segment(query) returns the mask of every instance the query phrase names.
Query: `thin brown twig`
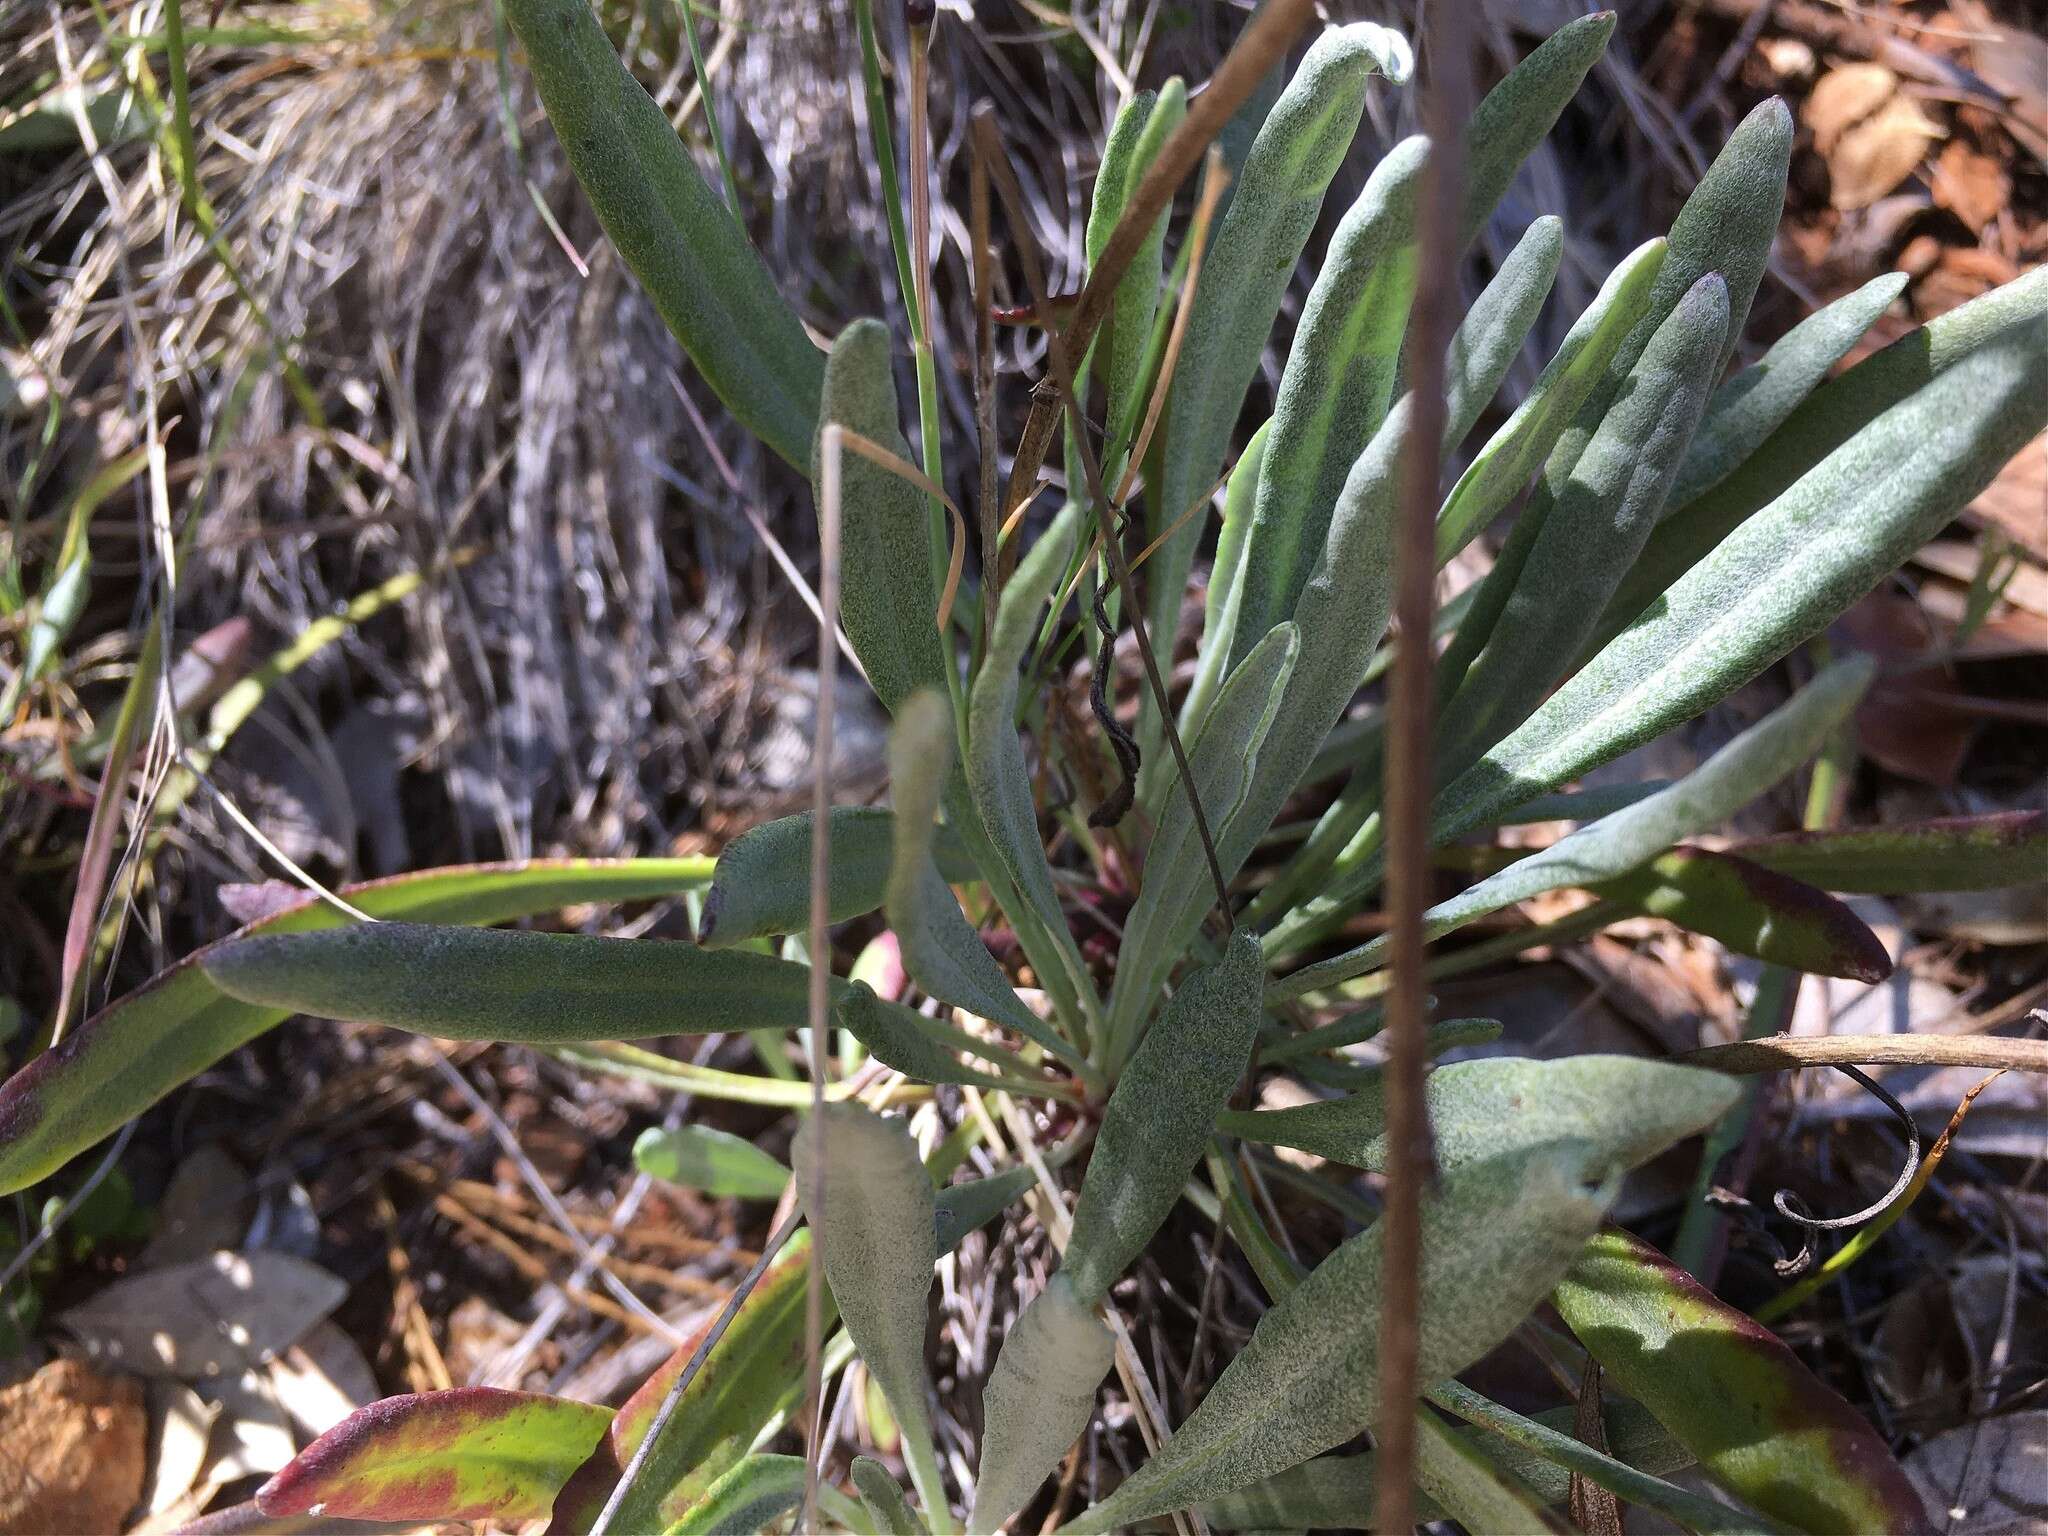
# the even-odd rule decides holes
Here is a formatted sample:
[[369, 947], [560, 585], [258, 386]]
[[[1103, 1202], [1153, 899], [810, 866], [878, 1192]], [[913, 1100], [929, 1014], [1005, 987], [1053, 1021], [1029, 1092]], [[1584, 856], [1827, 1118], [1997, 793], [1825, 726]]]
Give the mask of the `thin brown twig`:
[[1122, 597], [1151, 690], [1157, 702], [1214, 887], [1218, 911], [1226, 930], [1232, 925], [1228, 893], [1212, 835], [1173, 716], [1169, 695], [1152, 647], [1102, 479], [1100, 461], [1089, 439], [1066, 344], [1053, 322], [1052, 308], [1040, 255], [1030, 229], [1022, 194], [1003, 146], [991, 104], [983, 100], [972, 110], [975, 153], [986, 158], [1011, 223], [1029, 288], [1047, 337], [1047, 358], [1063, 404], [1070, 417], [1090, 499], [1096, 511], [1103, 552]]
[[995, 367], [993, 321], [991, 223], [987, 169], [979, 156], [970, 156], [970, 221], [972, 301], [975, 315], [974, 412], [979, 458], [978, 495], [984, 646], [991, 643], [1001, 586], [995, 412]]
[[1774, 1036], [1702, 1048], [1677, 1057], [1678, 1062], [1737, 1075], [1752, 1075], [1789, 1069], [1838, 1065], [1889, 1066], [1922, 1065], [1997, 1068], [2048, 1074], [2048, 1040], [1999, 1036], [1903, 1034], [1876, 1035]]
[[1392, 982], [1388, 1004], [1386, 1102], [1389, 1160], [1384, 1216], [1384, 1264], [1379, 1336], [1379, 1404], [1374, 1430], [1378, 1468], [1374, 1528], [1385, 1536], [1406, 1536], [1414, 1527], [1413, 1487], [1419, 1390], [1423, 1196], [1437, 1171], [1425, 1098], [1427, 984], [1423, 914], [1429, 900], [1428, 808], [1430, 795], [1435, 527], [1446, 413], [1445, 360], [1457, 299], [1457, 230], [1463, 194], [1464, 126], [1471, 93], [1468, 8], [1454, 0], [1439, 0], [1429, 11], [1431, 79], [1424, 101], [1425, 124], [1434, 146], [1427, 165], [1418, 220], [1419, 278], [1409, 338], [1414, 409], [1403, 453], [1397, 549], [1397, 611], [1400, 636], [1391, 680], [1385, 791]]

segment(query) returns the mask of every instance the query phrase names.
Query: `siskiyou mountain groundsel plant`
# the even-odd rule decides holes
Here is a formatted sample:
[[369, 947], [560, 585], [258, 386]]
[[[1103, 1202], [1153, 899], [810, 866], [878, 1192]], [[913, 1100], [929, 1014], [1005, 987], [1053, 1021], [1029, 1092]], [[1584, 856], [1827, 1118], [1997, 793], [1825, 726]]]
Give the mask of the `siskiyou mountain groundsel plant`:
[[[1407, 81], [1405, 40], [1365, 23], [1323, 30], [1270, 104], [1254, 91], [1311, 10], [1271, 0], [1210, 85], [1136, 94], [1114, 128], [1087, 227], [1088, 287], [1057, 312], [1037, 412], [1068, 410], [1065, 504], [1033, 516], [1045, 430], [1006, 503], [985, 480], [977, 586], [928, 430], [913, 462], [888, 326], [855, 319], [821, 356], [742, 229], [581, 0], [504, 0], [549, 115], [597, 216], [730, 413], [814, 485], [851, 652], [893, 719], [889, 806], [839, 805], [757, 827], [720, 857], [433, 870], [348, 891], [365, 922], [318, 902], [258, 921], [107, 1008], [0, 1086], [0, 1192], [40, 1182], [231, 1050], [294, 1013], [538, 1047], [578, 1065], [798, 1113], [789, 1215], [723, 1313], [618, 1411], [474, 1388], [385, 1400], [326, 1435], [257, 1495], [262, 1514], [379, 1520], [542, 1519], [556, 1532], [825, 1528], [991, 1532], [1032, 1504], [1089, 1423], [1111, 1365], [1143, 1381], [1112, 1292], [1185, 1201], [1229, 1225], [1271, 1305], [1189, 1415], [1087, 1509], [1059, 1503], [1072, 1532], [1136, 1528], [1192, 1512], [1215, 1529], [1366, 1524], [1377, 1464], [1353, 1446], [1375, 1417], [1386, 1244], [1376, 1222], [1303, 1267], [1248, 1190], [1249, 1148], [1289, 1147], [1360, 1170], [1391, 1166], [1384, 1084], [1353, 1049], [1375, 1033], [1389, 942], [1339, 940], [1386, 875], [1380, 716], [1358, 699], [1387, 663], [1404, 465], [1423, 410], [1411, 384], [1430, 142], [1396, 144], [1338, 222], [1300, 317], [1268, 422], [1244, 445], [1235, 428], [1285, 295], [1372, 92]], [[1545, 891], [1590, 890], [1606, 921], [1651, 911], [1781, 967], [1869, 980], [1890, 961], [1834, 892], [2010, 882], [2048, 849], [2038, 816], [1816, 833], [1711, 852], [1689, 845], [1814, 758], [1872, 683], [1868, 659], [1824, 659], [1791, 697], [1678, 782], [1564, 791], [1794, 654], [1938, 531], [2048, 422], [2048, 274], [2034, 272], [1843, 369], [1901, 287], [1883, 278], [1827, 307], [1729, 376], [1780, 217], [1793, 125], [1774, 100], [1739, 125], [1666, 236], [1626, 256], [1497, 430], [1456, 461], [1531, 335], [1561, 261], [1560, 222], [1530, 224], [1446, 348], [1439, 563], [1528, 495], [1488, 576], [1444, 614], [1428, 835], [1439, 848], [1520, 820], [1578, 823], [1542, 851], [1482, 847], [1479, 880], [1422, 915], [1431, 942]], [[1435, 1069], [1424, 1093], [1441, 1173], [1426, 1195], [1414, 1328], [1425, 1395], [1415, 1457], [1419, 1510], [1478, 1530], [1555, 1528], [1567, 1486], [1597, 1486], [1694, 1531], [1917, 1529], [1925, 1519], [1883, 1441], [1772, 1337], [1639, 1239], [1602, 1229], [1629, 1172], [1722, 1119], [1740, 1084], [1708, 1066], [1592, 1054], [1540, 1062], [1484, 1054]], [[925, 1325], [934, 1267], [977, 1226], [1046, 1220], [1057, 1267], [1009, 1327], [987, 1377], [975, 1477], [961, 1487], [934, 1446]], [[1455, 248], [1472, 240], [1608, 44], [1612, 15], [1567, 24], [1483, 97], [1467, 127]], [[1141, 620], [1167, 651], [1215, 491], [1223, 506], [1191, 686], [1177, 703], [1148, 688], [1127, 738], [1097, 666], [1097, 738], [1045, 729], [1066, 651]], [[878, 1461], [857, 1458], [844, 1487], [768, 1444], [803, 1404], [813, 1257], [831, 1362], [859, 1355], [899, 1426], [916, 1504]], [[1455, 1381], [1553, 1296], [1578, 1345], [1614, 1372], [1605, 1451]], [[884, 1069], [816, 1086], [697, 1068], [627, 1042], [748, 1031], [773, 1049], [829, 1024]], [[694, 943], [488, 928], [576, 903], [681, 895], [701, 920]], [[882, 916], [921, 1008], [830, 971], [831, 950], [792, 945], [816, 921]], [[765, 1153], [686, 1133], [642, 1141], [648, 1165], [764, 1195], [778, 1177]], [[988, 1116], [895, 1118], [891, 1104], [954, 1106], [982, 1094], [1047, 1133], [1005, 1172], [953, 1181]], [[1174, 234], [1169, 200], [1231, 117], [1251, 132], [1228, 189]], [[1276, 819], [1300, 788], [1344, 781], [1305, 840], [1274, 839]], [[1254, 1065], [1310, 1084], [1310, 1102], [1261, 1110], [1235, 1094]], [[1135, 810], [1088, 824], [1044, 793], [1049, 776], [1105, 802], [1130, 778]], [[1086, 944], [1090, 886], [1132, 895], [1114, 951]], [[1485, 1043], [1497, 1025], [1438, 1020], [1432, 1052]], [[858, 3], [870, 100], [886, 101], [866, 0]], [[1695, 1465], [1724, 1499], [1665, 1480]], [[1072, 413], [1099, 389], [1106, 430]]]

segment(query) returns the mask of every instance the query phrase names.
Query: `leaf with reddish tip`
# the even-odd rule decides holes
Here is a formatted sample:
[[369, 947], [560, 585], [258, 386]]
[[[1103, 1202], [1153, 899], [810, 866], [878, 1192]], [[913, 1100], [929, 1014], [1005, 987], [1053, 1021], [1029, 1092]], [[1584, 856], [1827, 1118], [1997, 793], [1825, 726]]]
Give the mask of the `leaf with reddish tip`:
[[1927, 1528], [1920, 1500], [1884, 1441], [1843, 1399], [1811, 1373], [1775, 1334], [1729, 1306], [1661, 1252], [1629, 1234], [1611, 1229], [1591, 1240], [1552, 1298], [1565, 1321], [1623, 1391], [1643, 1403], [1717, 1482], [1762, 1512], [1808, 1531], [1917, 1532]]
[[484, 1520], [514, 1522], [546, 1515], [558, 1490], [601, 1438], [613, 1415], [610, 1409], [545, 1395], [474, 1387], [388, 1398], [360, 1409], [317, 1439], [257, 1492], [258, 1508], [271, 1519], [295, 1515], [382, 1521]]
[[1809, 884], [1731, 854], [1682, 845], [1625, 876], [1590, 887], [1599, 894], [1718, 941], [1731, 950], [1797, 971], [1874, 983], [1890, 975], [1893, 962], [1879, 939], [1846, 904]]
[[2048, 869], [2048, 811], [2017, 811], [1970, 817], [1944, 818], [1903, 824], [1795, 832], [1737, 843], [1731, 851], [1766, 868], [1836, 892], [1891, 894], [1906, 892], [1981, 890], [2038, 881]]
[[[654, 1455], [618, 1512], [616, 1530], [660, 1529], [704, 1495], [717, 1477], [740, 1460], [766, 1422], [801, 1390], [811, 1235], [800, 1230], [761, 1279], [689, 1383]], [[648, 1431], [664, 1398], [712, 1324], [708, 1321], [650, 1375], [619, 1410], [606, 1433], [553, 1501], [551, 1536], [578, 1536], [588, 1531]], [[837, 1312], [828, 1288], [824, 1298], [824, 1326], [832, 1326]], [[660, 1507], [634, 1506], [639, 1489], [653, 1496]]]

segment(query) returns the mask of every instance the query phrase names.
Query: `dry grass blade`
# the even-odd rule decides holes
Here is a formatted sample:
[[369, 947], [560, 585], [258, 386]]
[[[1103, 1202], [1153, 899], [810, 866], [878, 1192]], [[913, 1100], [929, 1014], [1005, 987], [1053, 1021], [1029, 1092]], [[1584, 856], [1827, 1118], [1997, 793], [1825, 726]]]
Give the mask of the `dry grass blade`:
[[1955, 1035], [1887, 1034], [1880, 1035], [1776, 1036], [1703, 1048], [1675, 1058], [1681, 1063], [1738, 1075], [1749, 1075], [1789, 1069], [1846, 1064], [1868, 1066], [1961, 1066], [2048, 1074], [2048, 1039]]
[[1375, 1530], [1400, 1536], [1412, 1530], [1421, 1319], [1422, 1201], [1437, 1169], [1425, 1098], [1427, 984], [1423, 914], [1430, 901], [1429, 840], [1434, 583], [1434, 530], [1446, 418], [1446, 351], [1456, 324], [1458, 223], [1463, 196], [1464, 128], [1470, 105], [1470, 26], [1464, 6], [1443, 0], [1430, 11], [1431, 76], [1424, 109], [1432, 144], [1419, 213], [1419, 278], [1408, 340], [1414, 407], [1404, 454], [1396, 551], [1398, 633], [1417, 642], [1399, 646], [1392, 670], [1385, 792], [1392, 978], [1388, 1007], [1388, 1057], [1385, 1070], [1389, 1161], [1385, 1208], [1385, 1267], [1380, 1319]]

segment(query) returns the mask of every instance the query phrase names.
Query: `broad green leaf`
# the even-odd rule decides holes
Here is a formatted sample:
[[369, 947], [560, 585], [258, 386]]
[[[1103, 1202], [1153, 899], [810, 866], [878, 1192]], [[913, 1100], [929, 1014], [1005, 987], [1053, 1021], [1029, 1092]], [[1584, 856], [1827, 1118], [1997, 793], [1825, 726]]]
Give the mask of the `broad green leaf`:
[[511, 1524], [546, 1516], [558, 1491], [601, 1439], [613, 1417], [611, 1409], [540, 1394], [470, 1387], [385, 1398], [352, 1413], [306, 1448], [257, 1492], [257, 1506], [271, 1520], [295, 1516], [392, 1522], [490, 1521]]
[[1243, 590], [1233, 660], [1240, 660], [1275, 624], [1289, 618], [1326, 540], [1331, 516], [1354, 457], [1382, 423], [1393, 395], [1415, 282], [1415, 205], [1430, 142], [1418, 135], [1398, 143], [1379, 163], [1334, 233], [1304, 307], [1278, 390], [1244, 556]]
[[1636, 571], [1615, 599], [1600, 633], [1613, 633], [1644, 611], [1655, 598], [1701, 561], [1741, 525], [1775, 503], [1862, 432], [1923, 391], [1958, 364], [1997, 341], [2015, 340], [2041, 351], [2038, 323], [2048, 312], [2048, 268], [2038, 268], [1935, 319], [1815, 390], [1742, 466], [1688, 505], [1675, 506], [1645, 549]]
[[[661, 1530], [747, 1452], [764, 1425], [802, 1392], [811, 1233], [799, 1230], [764, 1275], [691, 1380], [639, 1478], [622, 1499], [614, 1530]], [[549, 1529], [561, 1536], [585, 1536], [644, 1439], [664, 1398], [712, 1324], [708, 1319], [621, 1406], [606, 1435], [555, 1498]], [[823, 1322], [829, 1329], [837, 1317], [828, 1291]]]
[[1612, 270], [1591, 304], [1572, 327], [1529, 394], [1479, 452], [1454, 487], [1439, 514], [1436, 551], [1439, 566], [1450, 559], [1502, 512], [1548, 455], [1605, 374], [1623, 342], [1644, 314], [1668, 245], [1659, 238], [1640, 247]]
[[1557, 1289], [1554, 1301], [1568, 1325], [1622, 1391], [1639, 1400], [1694, 1454], [1710, 1477], [1756, 1508], [1803, 1531], [1919, 1531], [1927, 1525], [1920, 1498], [1881, 1437], [1767, 1329], [1730, 1307], [1660, 1252], [1627, 1233], [1609, 1230], [1589, 1244]]
[[968, 1180], [939, 1189], [935, 1196], [934, 1217], [937, 1242], [941, 1253], [951, 1252], [966, 1235], [993, 1220], [1035, 1185], [1035, 1172], [1026, 1165], [984, 1178]]
[[1094, 984], [1076, 946], [1052, 880], [1017, 724], [1018, 699], [1025, 654], [1038, 630], [1040, 614], [1068, 570], [1074, 550], [1078, 506], [1070, 501], [1044, 535], [1033, 545], [1004, 586], [984, 658], [971, 693], [966, 778], [981, 824], [1010, 874], [1012, 884], [1032, 906], [1040, 922], [1018, 931], [1041, 983], [1068, 999], [1071, 1010], [1095, 1025], [1099, 1009]]
[[[1135, 423], [1141, 404], [1143, 362], [1159, 299], [1163, 243], [1169, 211], [1163, 209], [1120, 280], [1109, 315], [1093, 347], [1105, 384], [1105, 418], [1119, 435], [1127, 421]], [[1186, 118], [1186, 83], [1177, 77], [1169, 79], [1156, 94], [1141, 91], [1124, 109], [1113, 128], [1095, 186], [1085, 241], [1090, 270], [1097, 264], [1132, 193], [1168, 139]], [[1117, 465], [1130, 445], [1119, 436], [1108, 444], [1104, 462]]]
[[806, 468], [825, 370], [817, 349], [719, 194], [705, 182], [666, 116], [623, 66], [587, 0], [506, 0], [504, 14], [526, 50], [540, 95], [564, 151], [603, 225], [668, 326], [730, 411], [789, 464]]
[[[0, 1086], [0, 1194], [34, 1184], [248, 1040], [284, 1021], [287, 1010], [252, 1006], [224, 995], [200, 967], [219, 946], [186, 958], [69, 1033]], [[705, 883], [711, 876], [710, 860], [693, 859], [563, 860], [455, 867], [348, 886], [340, 894], [371, 917], [478, 923], [508, 921], [583, 902], [641, 900], [670, 896]], [[335, 928], [352, 920], [324, 902], [311, 898], [241, 929], [235, 937]]]
[[1544, 514], [1522, 560], [1495, 568], [1515, 572], [1499, 616], [1438, 721], [1435, 738], [1439, 774], [1455, 774], [1532, 712], [1558, 674], [1570, 665], [1612, 592], [1652, 529], [1718, 372], [1729, 316], [1727, 291], [1719, 275], [1701, 277], [1658, 327]]
[[[1369, 1453], [1314, 1458], [1253, 1486], [1203, 1505], [1200, 1511], [1214, 1528], [1237, 1530], [1352, 1528], [1375, 1501], [1374, 1455]], [[1610, 1396], [1604, 1406], [1607, 1442], [1615, 1458], [1658, 1477], [1694, 1465], [1694, 1460], [1640, 1404]], [[1523, 1481], [1548, 1504], [1562, 1504], [1566, 1499], [1570, 1474], [1565, 1468], [1537, 1453], [1508, 1444], [1480, 1429], [1470, 1433], [1502, 1467]], [[1574, 1409], [1568, 1406], [1538, 1415], [1538, 1421], [1567, 1434], [1573, 1426]], [[1426, 1502], [1418, 1501], [1418, 1519], [1441, 1518]]]
[[1055, 1275], [1009, 1327], [983, 1394], [984, 1434], [968, 1530], [992, 1533], [1022, 1508], [1084, 1430], [1093, 1411], [1096, 1390], [1114, 1360], [1112, 1332], [1096, 1317], [1092, 1305], [1078, 1297], [1066, 1274]]
[[[1632, 1057], [1588, 1054], [1547, 1061], [1495, 1056], [1438, 1067], [1426, 1079], [1425, 1093], [1440, 1167], [1449, 1171], [1498, 1156], [1582, 1143], [1593, 1178], [1616, 1177], [1715, 1122], [1738, 1097], [1740, 1087], [1717, 1073]], [[1248, 1141], [1298, 1148], [1347, 1165], [1381, 1172], [1386, 1168], [1384, 1083], [1375, 1077], [1344, 1097], [1278, 1110], [1224, 1112], [1218, 1129]]]
[[[1198, 1408], [1160, 1450], [1107, 1499], [1070, 1524], [1073, 1532], [1103, 1532], [1239, 1490], [1346, 1441], [1367, 1427], [1377, 1408], [1377, 1354], [1383, 1227], [1378, 1225], [1348, 1240], [1270, 1310]], [[1427, 1299], [1418, 1322], [1421, 1381], [1437, 1381], [1463, 1369], [1505, 1337], [1545, 1295], [1596, 1229], [1614, 1193], [1615, 1180], [1600, 1186], [1587, 1148], [1561, 1145], [1472, 1164], [1447, 1174], [1424, 1204], [1420, 1295]]]
[[[1138, 1031], [1157, 1005], [1167, 977], [1182, 960], [1216, 894], [1185, 788], [1173, 783], [1146, 856], [1141, 893], [1128, 918], [1112, 988], [1108, 1028], [1114, 1060], [1120, 1061], [1136, 1043]], [[1230, 674], [1198, 736], [1188, 747], [1191, 775], [1211, 830], [1226, 826], [1255, 784], [1254, 764], [1272, 726], [1298, 654], [1298, 634], [1294, 625], [1282, 624]]]
[[1567, 1532], [1571, 1527], [1544, 1508], [1542, 1500], [1509, 1470], [1498, 1465], [1469, 1435], [1457, 1433], [1426, 1409], [1417, 1413], [1416, 1474], [1417, 1490], [1429, 1497], [1445, 1516], [1472, 1532]]
[[636, 1139], [633, 1150], [634, 1163], [641, 1171], [666, 1182], [713, 1195], [759, 1200], [777, 1200], [788, 1186], [789, 1170], [779, 1161], [741, 1137], [705, 1126], [684, 1125], [673, 1128], [649, 1127]]
[[[1368, 81], [1376, 71], [1404, 80], [1412, 60], [1401, 36], [1369, 22], [1326, 30], [1314, 43], [1257, 134], [1208, 249], [1174, 373], [1169, 411], [1159, 445], [1160, 481], [1146, 491], [1151, 535], [1158, 538], [1216, 481], [1230, 446], [1234, 424], [1271, 332], [1289, 281], [1319, 215], [1327, 186], [1345, 157], [1362, 116]], [[1148, 618], [1156, 647], [1169, 650], [1202, 525], [1197, 518], [1182, 526], [1152, 557], [1148, 565]], [[1150, 749], [1159, 727], [1149, 699], [1140, 740]], [[1264, 636], [1251, 634], [1240, 652]]]
[[1794, 325], [1759, 361], [1727, 380], [1716, 391], [1671, 490], [1668, 507], [1682, 508], [1741, 466], [1804, 401], [1893, 304], [1906, 287], [1907, 275], [1893, 272], [1874, 279]]
[[[808, 810], [758, 825], [729, 843], [719, 855], [699, 923], [698, 941], [704, 948], [725, 948], [763, 937], [807, 932], [810, 915], [810, 867], [813, 815]], [[836, 924], [878, 909], [885, 896], [893, 834], [893, 818], [887, 809], [836, 805], [829, 812], [828, 921]], [[976, 878], [975, 866], [954, 839], [942, 832], [935, 841], [935, 856], [947, 880], [965, 882]]]
[[1446, 443], [1461, 443], [1490, 403], [1530, 335], [1551, 292], [1563, 256], [1563, 220], [1547, 214], [1533, 221], [1470, 307], [1451, 342], [1446, 361]]
[[[1243, 555], [1253, 513], [1256, 490], [1271, 429], [1270, 420], [1257, 429], [1233, 468], [1227, 486], [1215, 553], [1205, 594], [1204, 619], [1196, 670], [1182, 707], [1178, 725], [1184, 742], [1196, 737], [1228, 672], [1241, 607], [1245, 572]], [[1155, 764], [1147, 764], [1145, 807], [1156, 812], [1158, 793], [1174, 784], [1173, 775]]]
[[323, 1017], [385, 1024], [447, 1039], [562, 1043], [746, 1030], [791, 1030], [806, 1025], [810, 968], [751, 951], [710, 951], [682, 942], [385, 921], [301, 934], [269, 934], [231, 940], [204, 953], [200, 963], [207, 978], [231, 997], [260, 1006]]
[[1186, 1181], [1207, 1147], [1217, 1114], [1244, 1071], [1263, 1017], [1264, 961], [1256, 934], [1241, 928], [1230, 935], [1222, 961], [1190, 973], [1125, 1066], [1107, 1104], [1074, 1213], [1073, 1227], [1062, 1265], [1082, 1303], [1096, 1302], [1141, 1252], [1178, 1201]]
[[798, 1456], [767, 1454], [749, 1456], [721, 1475], [681, 1517], [667, 1527], [664, 1536], [755, 1536], [802, 1503], [806, 1478], [806, 1461]]
[[896, 834], [884, 911], [898, 938], [906, 971], [926, 992], [943, 1001], [1010, 1028], [1070, 1061], [1075, 1053], [1024, 1006], [966, 918], [931, 858], [934, 819], [956, 756], [951, 711], [943, 695], [925, 690], [903, 701], [889, 739], [889, 759]]
[[[1785, 705], [1734, 739], [1686, 778], [1659, 793], [1582, 827], [1544, 850], [1507, 867], [1428, 911], [1423, 922], [1426, 937], [1433, 939], [1513, 903], [1561, 886], [1592, 886], [1624, 876], [1674, 844], [1717, 825], [1795, 769], [1815, 752], [1866, 691], [1875, 668], [1861, 656], [1834, 663]], [[1298, 996], [1380, 967], [1389, 949], [1383, 936], [1287, 976], [1272, 989], [1276, 997]]]
[[1893, 965], [1882, 943], [1849, 907], [1815, 887], [1726, 852], [1679, 846], [1620, 878], [1596, 885], [1595, 893], [1716, 940], [1732, 951], [1804, 973], [1875, 982], [1889, 975]]
[[2001, 335], [1873, 422], [1736, 531], [1648, 608], [1522, 726], [1443, 792], [1435, 803], [1432, 836], [1442, 842], [1531, 797], [1582, 775], [1709, 707], [1831, 622], [1968, 504], [2048, 418], [2048, 316]]
[[851, 1463], [851, 1475], [863, 1509], [877, 1536], [924, 1536], [924, 1528], [910, 1508], [900, 1486], [882, 1464], [866, 1456], [856, 1456]]
[[[894, 472], [848, 449], [841, 453], [841, 623], [879, 700], [892, 715], [920, 688], [945, 688], [947, 661], [937, 625], [938, 595], [931, 566], [929, 521], [924, 493]], [[835, 342], [824, 372], [820, 425], [836, 424], [912, 461], [901, 431], [888, 328], [878, 320], [863, 319], [849, 325]], [[822, 430], [807, 459], [814, 493], [822, 499]]]
[[2048, 812], [2018, 811], [1899, 824], [1796, 832], [1735, 843], [1728, 851], [1772, 871], [1836, 892], [1895, 894], [1904, 892], [1982, 890], [2038, 881], [2048, 869]]
[[800, 1125], [791, 1148], [799, 1199], [811, 1228], [842, 1320], [870, 1374], [880, 1386], [905, 1435], [930, 1441], [925, 1344], [928, 1293], [938, 1256], [932, 1185], [906, 1127], [849, 1102], [814, 1110]]

